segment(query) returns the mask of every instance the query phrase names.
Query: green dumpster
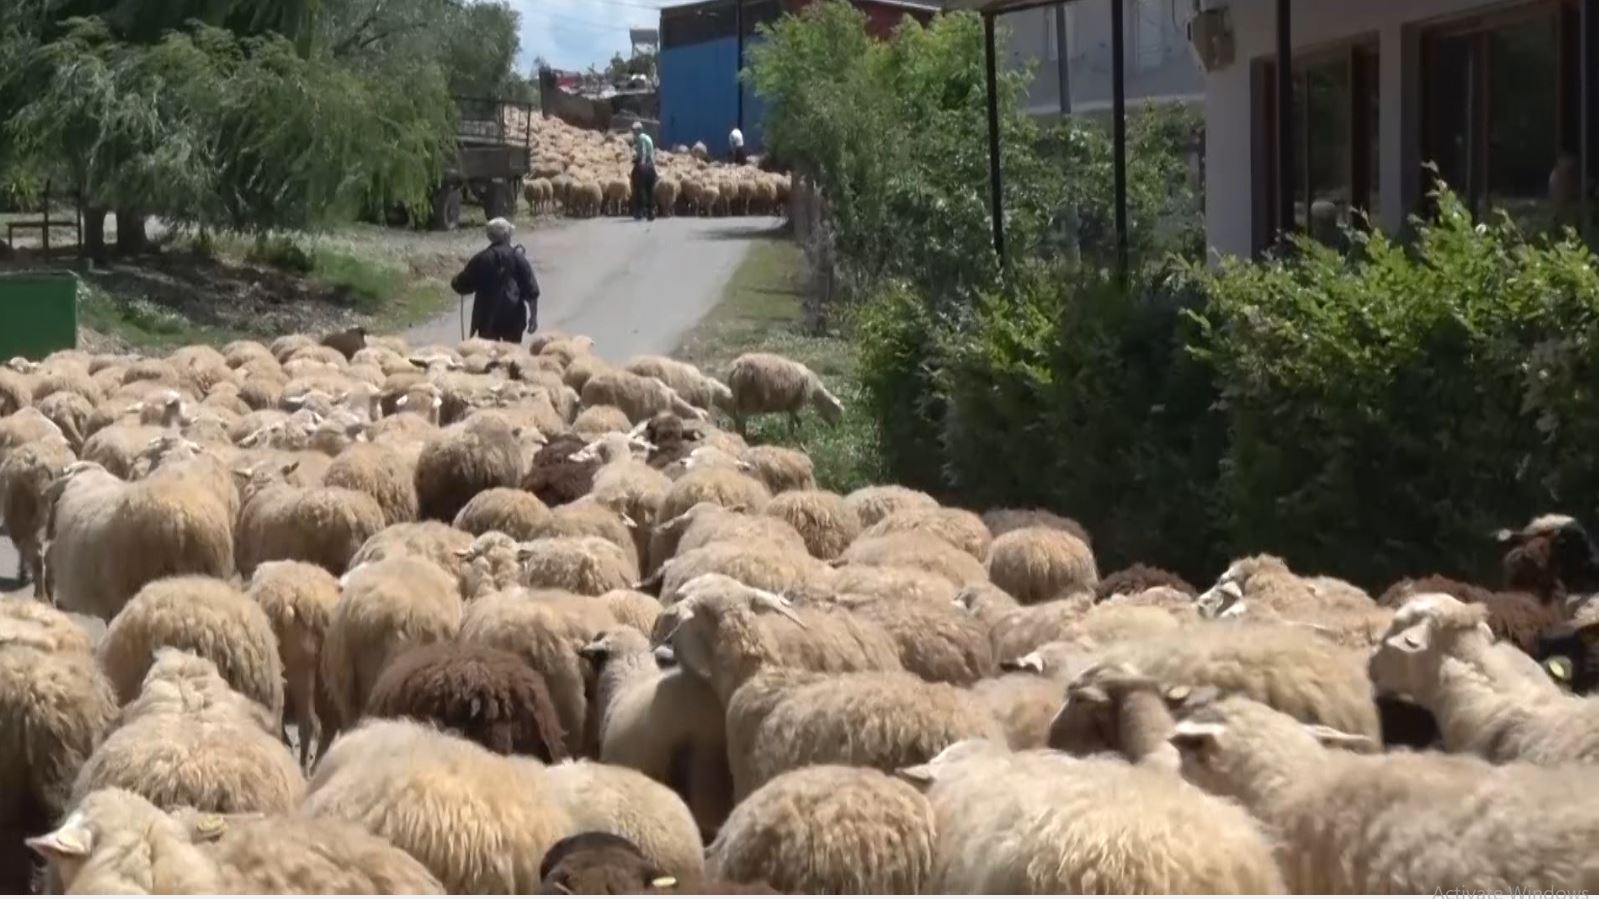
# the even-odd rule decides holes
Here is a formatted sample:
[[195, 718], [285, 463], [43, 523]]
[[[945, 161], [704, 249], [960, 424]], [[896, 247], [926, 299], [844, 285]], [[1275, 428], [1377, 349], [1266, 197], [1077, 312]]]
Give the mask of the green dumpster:
[[55, 351], [76, 347], [78, 277], [70, 272], [26, 272], [0, 275], [0, 360], [20, 356], [37, 360]]

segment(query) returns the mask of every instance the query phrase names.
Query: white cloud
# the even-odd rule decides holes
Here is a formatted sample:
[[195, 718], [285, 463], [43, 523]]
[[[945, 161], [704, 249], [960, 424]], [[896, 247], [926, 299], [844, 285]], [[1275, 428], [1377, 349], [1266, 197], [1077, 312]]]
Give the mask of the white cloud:
[[592, 64], [602, 69], [615, 53], [628, 54], [630, 47], [628, 28], [633, 27], [659, 27], [658, 10], [642, 8], [645, 0], [627, 0], [638, 5], [598, 2], [594, 0], [509, 0], [510, 5], [520, 13], [522, 23], [520, 68], [527, 72], [536, 56], [542, 56], [559, 69], [582, 69]]

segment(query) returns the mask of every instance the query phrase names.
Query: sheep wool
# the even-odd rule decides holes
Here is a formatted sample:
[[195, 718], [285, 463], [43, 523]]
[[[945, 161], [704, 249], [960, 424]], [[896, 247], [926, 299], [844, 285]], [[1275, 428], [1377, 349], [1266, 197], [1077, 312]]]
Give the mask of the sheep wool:
[[313, 744], [325, 750], [339, 724], [336, 709], [324, 683], [319, 679], [319, 661], [332, 614], [341, 596], [338, 581], [323, 568], [303, 562], [277, 561], [258, 565], [248, 585], [248, 593], [270, 620], [286, 679], [285, 723], [294, 723], [299, 737], [302, 766], [309, 762], [309, 753]]
[[631, 553], [631, 546], [626, 552], [612, 543], [597, 537], [555, 538], [535, 540], [522, 545], [520, 552], [523, 563], [523, 583], [530, 588], [564, 590], [587, 596], [600, 596], [610, 591], [626, 589], [638, 580], [638, 570]]
[[858, 517], [841, 496], [830, 492], [811, 489], [795, 489], [777, 494], [764, 510], [766, 515], [785, 522], [801, 535], [808, 551], [813, 557], [824, 560], [836, 559], [860, 535], [862, 528]]
[[473, 497], [461, 510], [454, 520], [454, 528], [478, 536], [496, 530], [518, 540], [533, 539], [539, 522], [550, 514], [548, 507], [531, 493], [515, 488], [500, 487], [484, 491]]
[[383, 512], [385, 526], [414, 521], [419, 515], [414, 466], [399, 450], [383, 441], [354, 443], [333, 459], [322, 479], [323, 485], [361, 492], [372, 498]]
[[668, 787], [633, 769], [583, 760], [565, 762], [545, 769], [546, 783], [554, 801], [565, 809], [576, 831], [610, 832], [635, 844], [650, 861], [667, 871], [682, 872], [682, 876], [698, 879], [703, 876], [703, 853], [698, 826], [683, 800]]
[[390, 526], [369, 539], [349, 562], [350, 571], [361, 565], [399, 558], [422, 559], [432, 562], [444, 571], [458, 573], [462, 553], [473, 546], [473, 535], [440, 522], [424, 521]]
[[1273, 856], [1271, 842], [1240, 807], [1208, 795], [1166, 772], [1100, 759], [1075, 759], [1049, 752], [1011, 753], [1000, 746], [973, 741], [953, 746], [930, 763], [904, 772], [905, 777], [924, 785], [936, 822], [936, 865], [929, 892], [981, 894], [1151, 894], [1284, 893], [1284, 881]]
[[442, 734], [426, 726], [404, 721], [373, 721], [339, 738], [319, 765], [302, 809], [307, 813], [344, 820], [359, 825], [416, 858], [452, 893], [518, 893], [534, 890], [539, 882], [539, 862], [552, 844], [576, 829], [562, 806], [551, 793], [543, 766], [535, 760], [497, 755], [469, 741]]
[[826, 388], [819, 376], [801, 363], [774, 354], [749, 353], [737, 357], [730, 367], [727, 382], [731, 395], [731, 411], [741, 435], [745, 434], [747, 419], [752, 415], [770, 413], [786, 413], [796, 427], [800, 410], [807, 404], [813, 405], [827, 424], [836, 424], [844, 412], [843, 403]]
[[737, 806], [707, 852], [707, 875], [735, 881], [763, 881], [784, 892], [796, 894], [915, 894], [932, 890], [936, 840], [933, 811], [925, 799], [907, 784], [874, 770], [833, 766], [814, 766], [791, 772], [774, 779]]
[[455, 638], [460, 627], [463, 604], [455, 577], [423, 559], [396, 558], [357, 567], [343, 578], [341, 599], [334, 609], [324, 642], [320, 671], [343, 722], [354, 722], [361, 717], [373, 685], [388, 662], [406, 648]]
[[123, 704], [138, 696], [157, 649], [167, 647], [186, 650], [213, 662], [229, 686], [269, 710], [274, 721], [281, 719], [284, 705], [283, 668], [271, 622], [259, 604], [225, 581], [201, 577], [179, 577], [157, 581], [142, 589], [112, 621], [99, 648], [99, 660]]
[[1095, 588], [1098, 581], [1097, 565], [1087, 544], [1064, 530], [1039, 527], [1028, 527], [1012, 531], [995, 540], [987, 555], [986, 563], [989, 580], [1024, 603], [1039, 602]]
[[858, 489], [845, 497], [846, 504], [855, 514], [863, 528], [869, 528], [895, 512], [908, 509], [938, 507], [937, 501], [928, 494], [898, 485], [876, 485]]
[[906, 509], [892, 513], [863, 531], [860, 537], [868, 539], [899, 534], [922, 534], [938, 538], [977, 559], [983, 559], [992, 541], [989, 531], [978, 516], [965, 510], [936, 507]]
[[474, 496], [483, 491], [498, 487], [517, 487], [521, 482], [523, 461], [517, 437], [505, 422], [493, 416], [473, 416], [448, 428], [426, 443], [417, 462], [415, 480], [421, 517], [444, 522], [452, 521]]

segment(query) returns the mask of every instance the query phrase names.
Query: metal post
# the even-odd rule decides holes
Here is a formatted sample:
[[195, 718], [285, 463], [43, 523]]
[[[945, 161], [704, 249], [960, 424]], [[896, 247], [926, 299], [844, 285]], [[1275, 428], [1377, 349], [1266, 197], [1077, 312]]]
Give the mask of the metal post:
[[1058, 55], [1057, 68], [1060, 113], [1063, 119], [1071, 114], [1070, 72], [1069, 56], [1067, 49], [1066, 5], [1063, 3], [1054, 7], [1055, 19], [1055, 37]]
[[735, 76], [736, 100], [736, 121], [738, 129], [742, 132], [744, 128], [744, 87], [741, 80], [741, 74], [744, 67], [745, 45], [743, 15], [743, 0], [734, 0], [737, 58]]
[[1291, 0], [1277, 0], [1276, 108], [1278, 171], [1279, 239], [1295, 230], [1295, 195], [1296, 191], [1295, 166], [1296, 159], [1293, 126], [1293, 65], [1291, 33]]
[[1599, 0], [1582, 0], [1579, 7], [1579, 119], [1580, 123], [1579, 146], [1579, 232], [1591, 242], [1594, 238], [1593, 206], [1595, 155], [1599, 150], [1599, 95]]
[[1111, 0], [1111, 15], [1114, 160], [1113, 164], [1118, 274], [1125, 284], [1130, 267], [1129, 252], [1127, 183], [1127, 153], [1124, 0]]
[[991, 198], [993, 237], [995, 250], [1003, 266], [1006, 260], [1006, 253], [1003, 214], [1003, 190], [1002, 183], [996, 50], [996, 23], [994, 14], [984, 13], [985, 51]]
[[42, 249], [45, 254], [50, 252], [51, 228], [50, 214], [51, 198], [51, 182], [46, 180], [44, 195], [43, 218]]

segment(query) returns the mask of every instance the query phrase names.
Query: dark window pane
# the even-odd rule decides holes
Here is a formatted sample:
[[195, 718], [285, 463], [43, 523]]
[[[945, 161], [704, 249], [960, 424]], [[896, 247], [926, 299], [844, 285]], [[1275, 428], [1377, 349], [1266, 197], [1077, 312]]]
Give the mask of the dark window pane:
[[1305, 174], [1311, 211], [1310, 232], [1322, 240], [1336, 237], [1337, 226], [1347, 224], [1352, 190], [1350, 179], [1352, 144], [1351, 113], [1352, 103], [1349, 60], [1342, 56], [1335, 60], [1308, 67], [1305, 78], [1306, 92], [1305, 113], [1310, 118], [1305, 143]]
[[[1459, 193], [1467, 193], [1470, 182], [1472, 139], [1470, 126], [1472, 98], [1474, 44], [1476, 35], [1439, 37], [1431, 42], [1426, 67], [1426, 161], [1436, 164], [1444, 181]], [[1424, 188], [1431, 190], [1430, 182]]]
[[1551, 179], [1560, 155], [1558, 146], [1559, 68], [1558, 16], [1540, 16], [1490, 32], [1486, 43], [1489, 57], [1487, 139], [1490, 157], [1485, 181], [1491, 208], [1502, 208], [1524, 224], [1535, 227], [1547, 225]]

